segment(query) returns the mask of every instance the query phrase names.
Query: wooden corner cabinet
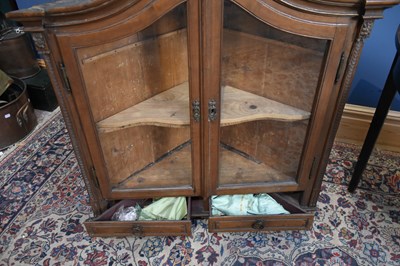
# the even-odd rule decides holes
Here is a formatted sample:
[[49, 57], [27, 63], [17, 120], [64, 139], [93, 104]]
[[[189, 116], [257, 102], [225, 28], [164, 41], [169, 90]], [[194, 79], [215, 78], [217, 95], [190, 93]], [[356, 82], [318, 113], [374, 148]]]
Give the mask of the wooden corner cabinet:
[[[190, 235], [192, 218], [208, 218], [209, 230], [213, 232], [304, 229], [311, 228], [324, 171], [364, 40], [369, 34], [374, 20], [381, 17], [384, 9], [398, 4], [399, 0], [357, 1], [353, 0], [132, 0], [72, 0], [56, 2], [8, 13], [8, 17], [24, 24], [26, 31], [31, 33], [37, 49], [45, 59], [90, 197], [94, 218], [85, 223], [88, 233], [97, 236], [149, 235]], [[111, 221], [112, 213], [122, 205], [145, 204], [153, 198], [186, 196], [188, 213], [182, 221]], [[285, 208], [290, 214], [250, 215], [212, 215], [211, 196], [267, 193]]]

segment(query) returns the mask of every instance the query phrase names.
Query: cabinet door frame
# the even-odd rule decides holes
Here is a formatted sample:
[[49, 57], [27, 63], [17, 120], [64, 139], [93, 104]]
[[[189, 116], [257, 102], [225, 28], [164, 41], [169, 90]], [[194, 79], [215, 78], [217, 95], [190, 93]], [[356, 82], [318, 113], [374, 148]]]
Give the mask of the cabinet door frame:
[[189, 82], [190, 91], [188, 104], [191, 111], [191, 102], [200, 98], [199, 57], [198, 47], [199, 31], [199, 24], [197, 18], [199, 14], [199, 5], [198, 0], [144, 1], [138, 1], [124, 12], [115, 14], [102, 20], [98, 24], [91, 22], [58, 29], [53, 32], [57, 40], [65, 70], [68, 77], [71, 89], [71, 93], [76, 109], [79, 114], [80, 123], [93, 164], [92, 168], [95, 172], [103, 198], [112, 200], [113, 199], [170, 196], [189, 196], [200, 195], [201, 191], [200, 174], [200, 124], [191, 119], [190, 128], [192, 143], [192, 186], [173, 188], [158, 188], [119, 190], [113, 191], [110, 184], [98, 134], [91, 110], [88, 97], [86, 93], [84, 79], [79, 67], [77, 49], [84, 47], [88, 47], [110, 42], [114, 40], [124, 38], [149, 26], [177, 6], [183, 3], [187, 2], [187, 15]]
[[341, 81], [336, 78], [340, 63], [347, 60], [348, 53], [345, 49], [346, 37], [348, 39], [350, 19], [345, 17], [325, 16], [316, 14], [300, 12], [270, 0], [255, 1], [247, 0], [234, 0], [230, 1], [268, 25], [280, 30], [294, 34], [313, 38], [326, 39], [329, 43], [325, 56], [315, 97], [305, 143], [300, 161], [297, 178], [297, 184], [261, 185], [263, 184], [218, 187], [219, 161], [220, 115], [221, 97], [220, 93], [221, 75], [221, 61], [223, 13], [223, 0], [216, 1], [210, 0], [204, 0], [202, 8], [202, 34], [211, 38], [203, 38], [202, 46], [204, 56], [202, 61], [203, 67], [203, 109], [207, 108], [206, 104], [211, 98], [217, 102], [218, 115], [216, 121], [207, 121], [203, 119], [204, 125], [203, 134], [204, 142], [208, 144], [203, 147], [204, 171], [208, 184], [207, 195], [258, 193], [265, 192], [306, 191], [307, 196], [311, 192], [313, 184], [317, 178], [317, 169], [324, 164], [323, 157], [331, 123], [334, 118], [334, 111], [339, 95]]

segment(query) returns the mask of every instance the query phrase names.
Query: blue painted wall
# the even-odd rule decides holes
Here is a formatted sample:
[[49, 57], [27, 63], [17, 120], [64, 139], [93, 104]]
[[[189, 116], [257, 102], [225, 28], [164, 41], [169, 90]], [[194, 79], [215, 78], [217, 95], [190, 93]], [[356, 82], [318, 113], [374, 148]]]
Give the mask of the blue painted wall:
[[16, 2], [18, 6], [19, 9], [23, 9], [31, 7], [35, 5], [37, 5], [50, 2], [54, 2], [56, 0], [16, 0]]
[[[365, 42], [356, 73], [352, 85], [348, 100], [348, 103], [372, 107], [376, 107], [378, 101], [396, 52], [395, 41], [395, 34], [397, 29], [400, 24], [400, 5], [395, 7], [385, 10], [383, 19], [376, 20], [370, 36]], [[392, 104], [391, 110], [400, 111], [400, 95], [397, 94]]]

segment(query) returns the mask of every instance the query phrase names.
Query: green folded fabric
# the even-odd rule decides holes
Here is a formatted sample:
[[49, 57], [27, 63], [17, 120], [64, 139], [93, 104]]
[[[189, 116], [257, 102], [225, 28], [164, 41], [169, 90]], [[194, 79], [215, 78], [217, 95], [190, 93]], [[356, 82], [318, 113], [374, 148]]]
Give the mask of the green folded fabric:
[[290, 213], [286, 210], [269, 195], [265, 193], [259, 194], [230, 195], [212, 196], [212, 215], [216, 216], [231, 215], [261, 215], [284, 214], [288, 214]]
[[187, 214], [187, 206], [185, 197], [165, 197], [159, 199], [147, 206], [142, 209], [138, 220], [180, 220], [184, 218]]

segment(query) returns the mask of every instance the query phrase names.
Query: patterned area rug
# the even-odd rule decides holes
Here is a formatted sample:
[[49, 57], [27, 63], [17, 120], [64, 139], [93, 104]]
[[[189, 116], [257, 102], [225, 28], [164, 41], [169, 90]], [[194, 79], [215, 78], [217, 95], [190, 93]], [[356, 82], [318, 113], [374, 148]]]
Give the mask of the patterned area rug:
[[354, 146], [336, 143], [331, 154], [318, 204], [314, 226], [311, 231], [290, 231], [259, 233], [236, 233], [212, 234], [207, 232], [207, 223], [201, 220], [193, 222], [192, 237], [137, 237], [115, 238], [92, 238], [87, 235], [82, 223], [92, 215], [91, 210], [87, 203], [87, 196], [76, 160], [61, 115], [58, 115], [24, 145], [0, 163], [0, 265], [155, 265], [365, 265], [400, 265], [400, 199], [397, 194], [400, 189], [400, 154], [376, 151], [366, 171], [364, 180], [355, 194], [348, 194], [346, 186], [359, 150]]

